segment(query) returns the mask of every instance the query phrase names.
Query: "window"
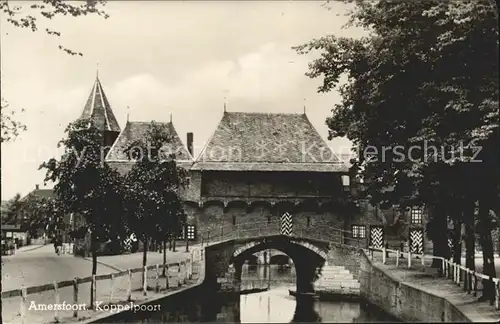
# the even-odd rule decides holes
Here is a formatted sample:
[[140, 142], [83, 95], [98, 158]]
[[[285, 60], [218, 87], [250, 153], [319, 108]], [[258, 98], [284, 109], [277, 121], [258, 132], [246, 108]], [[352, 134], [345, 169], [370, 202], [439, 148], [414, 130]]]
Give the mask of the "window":
[[[187, 239], [190, 240], [195, 240], [196, 238], [196, 229], [195, 225], [187, 225]], [[184, 225], [180, 230], [180, 231], [179, 235], [177, 239], [182, 240], [186, 239], [185, 233], [184, 229], [185, 231]]]
[[353, 238], [365, 238], [366, 236], [366, 229], [364, 225], [352, 225], [352, 234]]
[[188, 225], [187, 228], [187, 235], [188, 240], [195, 240], [195, 235], [196, 237], [195, 232], [196, 234], [195, 229], [195, 225]]
[[186, 187], [189, 187], [191, 183], [191, 178], [190, 177], [186, 177], [185, 179], [186, 185]]
[[422, 224], [422, 216], [423, 212], [421, 208], [417, 208], [415, 207], [411, 209], [411, 223], [414, 224]]

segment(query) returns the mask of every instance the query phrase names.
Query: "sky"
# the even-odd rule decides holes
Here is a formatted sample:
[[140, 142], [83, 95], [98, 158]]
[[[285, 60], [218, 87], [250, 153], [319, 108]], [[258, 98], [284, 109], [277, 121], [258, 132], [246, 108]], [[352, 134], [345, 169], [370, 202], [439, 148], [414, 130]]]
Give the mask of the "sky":
[[[307, 115], [320, 134], [327, 140], [328, 131], [325, 121], [340, 98], [336, 91], [319, 95], [316, 90], [322, 80], [308, 78], [305, 74], [314, 55], [298, 55], [291, 47], [329, 34], [348, 37], [364, 36], [364, 31], [353, 28], [345, 29], [347, 6], [335, 1], [326, 8], [323, 1], [140, 1], [109, 1], [104, 10], [111, 16], [107, 19], [97, 16], [55, 18], [51, 21], [41, 20], [39, 29], [44, 30], [47, 26], [62, 33], [59, 38], [42, 33], [14, 28], [1, 19], [1, 48], [2, 96], [18, 114], [16, 118], [29, 128], [13, 142], [2, 145], [1, 192], [3, 200], [12, 198], [16, 193], [27, 194], [38, 184], [42, 187], [45, 173], [37, 168], [42, 162], [61, 153], [56, 144], [63, 138], [65, 127], [80, 116], [96, 77], [97, 70], [105, 92], [120, 126], [124, 127], [128, 112], [130, 121], [169, 121], [171, 115], [175, 127], [185, 144], [187, 132], [194, 132], [195, 156], [199, 153], [222, 117], [224, 102], [228, 103], [226, 111], [302, 113], [305, 105]], [[340, 154], [349, 153], [350, 145], [348, 139], [338, 138], [328, 142], [333, 151]], [[82, 53], [82, 57], [69, 55], [58, 49], [59, 44]], [[28, 10], [29, 2], [17, 3]]]

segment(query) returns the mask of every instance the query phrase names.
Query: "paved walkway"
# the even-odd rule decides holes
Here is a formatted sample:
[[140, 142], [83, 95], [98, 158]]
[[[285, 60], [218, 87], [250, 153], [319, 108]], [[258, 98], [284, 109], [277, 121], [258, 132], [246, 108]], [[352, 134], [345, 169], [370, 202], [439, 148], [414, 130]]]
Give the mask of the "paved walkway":
[[[87, 277], [91, 275], [92, 261], [88, 259], [66, 255], [56, 255], [52, 245], [47, 245], [19, 252], [12, 256], [2, 258], [2, 291], [17, 289], [24, 285], [25, 287], [42, 285], [56, 281], [70, 280], [76, 277]], [[56, 298], [53, 290], [37, 294], [28, 295], [26, 312], [25, 323], [48, 323], [54, 321], [55, 312], [48, 310], [38, 310], [34, 307], [43, 304], [47, 305], [56, 303]], [[106, 304], [117, 304], [124, 303], [127, 297], [128, 283], [127, 276], [116, 278], [111, 288], [111, 280], [97, 281], [96, 301]], [[138, 268], [142, 266], [142, 252], [134, 254], [98, 257], [97, 274], [107, 274], [131, 268]], [[21, 323], [20, 310], [21, 297], [15, 297], [2, 300], [2, 323]], [[138, 303], [147, 299], [158, 297], [166, 293], [166, 278], [161, 278], [160, 284], [162, 291], [158, 293], [148, 290], [148, 296], [142, 296], [142, 273], [134, 273], [132, 277], [133, 302]], [[72, 311], [62, 311], [57, 314], [61, 322], [71, 322], [84, 320], [103, 315], [91, 310], [80, 311], [77, 319], [72, 318]], [[90, 304], [90, 283], [79, 285], [78, 303]], [[59, 303], [73, 304], [73, 287], [59, 288]], [[168, 278], [170, 291], [179, 289], [179, 275], [178, 268], [170, 268]], [[189, 255], [179, 250], [179, 252], [167, 251], [167, 263], [176, 262], [187, 259]], [[163, 263], [163, 254], [156, 252], [148, 252], [148, 265], [159, 264]], [[148, 271], [148, 285], [152, 290], [156, 283], [154, 272]]]
[[[468, 294], [460, 287], [455, 284], [451, 280], [428, 273], [424, 273], [421, 263], [421, 259], [412, 261], [413, 269], [407, 269], [407, 259], [400, 259], [399, 267], [396, 267], [396, 262], [395, 257], [388, 257], [385, 265], [381, 263], [382, 257], [381, 253], [375, 253], [375, 257], [374, 261], [377, 266], [404, 283], [432, 294], [445, 298], [453, 304], [469, 318], [474, 322], [491, 322], [500, 323], [500, 311], [497, 310], [487, 302], [478, 302], [478, 297], [482, 294], [478, 291], [478, 296], [474, 297], [472, 293]], [[426, 260], [425, 264], [427, 269], [430, 266], [431, 260]], [[500, 262], [500, 260], [495, 260], [496, 262]]]

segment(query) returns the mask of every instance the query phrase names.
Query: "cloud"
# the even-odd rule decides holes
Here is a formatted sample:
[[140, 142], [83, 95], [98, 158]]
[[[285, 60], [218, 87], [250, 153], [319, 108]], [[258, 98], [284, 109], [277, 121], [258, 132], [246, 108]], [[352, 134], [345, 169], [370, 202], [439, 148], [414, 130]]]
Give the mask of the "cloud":
[[[122, 127], [125, 123], [128, 107], [130, 107], [130, 120], [145, 121], [168, 121], [172, 113], [174, 124], [183, 140], [186, 132], [195, 132], [195, 154], [199, 153], [203, 145], [215, 129], [223, 113], [224, 96], [227, 96], [228, 111], [281, 112], [298, 113], [303, 111], [304, 98], [307, 98], [308, 116], [325, 138], [327, 131], [324, 121], [334, 103], [339, 98], [336, 93], [321, 95], [316, 93], [317, 82], [312, 81], [304, 75], [310, 57], [298, 55], [287, 46], [274, 43], [268, 43], [234, 60], [213, 61], [187, 72], [176, 83], [168, 83], [157, 76], [145, 73], [132, 75], [113, 83], [106, 83], [106, 76], [101, 77], [104, 90]], [[56, 89], [35, 97], [44, 99], [40, 102], [32, 102], [25, 120], [29, 130], [15, 143], [6, 146], [2, 156], [2, 172], [3, 182], [15, 187], [21, 176], [25, 179], [16, 191], [20, 191], [28, 183], [39, 183], [43, 178], [43, 172], [37, 170], [40, 163], [58, 154], [57, 143], [63, 136], [66, 125], [79, 117], [93, 84], [89, 84], [70, 89]], [[20, 105], [27, 102], [23, 97], [14, 95], [13, 99]], [[345, 146], [345, 142], [338, 142]]]

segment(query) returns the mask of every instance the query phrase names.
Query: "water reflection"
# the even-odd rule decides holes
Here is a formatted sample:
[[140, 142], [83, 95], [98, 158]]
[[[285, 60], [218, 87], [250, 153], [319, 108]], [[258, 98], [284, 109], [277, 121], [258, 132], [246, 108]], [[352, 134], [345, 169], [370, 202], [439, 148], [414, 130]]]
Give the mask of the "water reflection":
[[333, 302], [315, 301], [311, 299], [296, 299], [289, 295], [289, 289], [295, 286], [293, 281], [295, 274], [293, 268], [286, 270], [276, 267], [265, 270], [262, 266], [254, 267], [245, 266], [242, 273], [242, 279], [253, 280], [257, 279], [264, 280], [270, 276], [272, 278], [283, 279], [282, 282], [271, 282], [271, 290], [259, 293], [243, 295], [234, 295], [230, 296], [219, 294], [212, 294], [197, 292], [189, 296], [185, 296], [176, 300], [170, 300], [161, 307], [161, 312], [134, 314], [134, 318], [120, 318], [112, 319], [116, 323], [150, 323], [183, 322], [256, 323], [275, 323], [314, 322], [337, 323], [374, 322], [389, 321], [389, 318], [378, 313], [370, 312], [358, 303], [348, 302]]

